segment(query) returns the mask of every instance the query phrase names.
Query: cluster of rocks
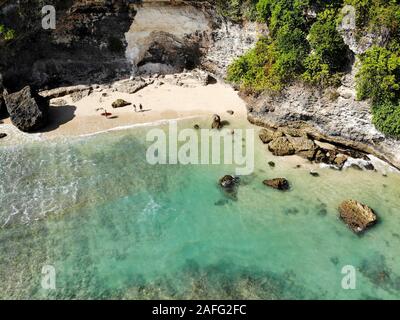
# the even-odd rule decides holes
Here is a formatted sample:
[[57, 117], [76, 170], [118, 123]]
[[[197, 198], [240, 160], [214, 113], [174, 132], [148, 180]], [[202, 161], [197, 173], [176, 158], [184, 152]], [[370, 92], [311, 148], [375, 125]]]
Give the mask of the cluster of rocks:
[[321, 146], [313, 139], [308, 136], [305, 132], [300, 129], [288, 126], [275, 129], [270, 129], [264, 128], [260, 131], [259, 136], [262, 142], [268, 145], [268, 149], [276, 156], [282, 156], [297, 155], [316, 163], [323, 163], [342, 169], [346, 162], [349, 158], [364, 159], [367, 163], [364, 168], [366, 169], [373, 170], [374, 168], [372, 164], [368, 162], [369, 161], [368, 157], [364, 153], [349, 149], [337, 148], [339, 147], [326, 148]]
[[[338, 208], [340, 218], [351, 230], [357, 234], [360, 234], [377, 223], [377, 216], [373, 209], [355, 200], [350, 199], [342, 202]], [[219, 185], [228, 197], [237, 200], [237, 195], [240, 179], [230, 175], [226, 175], [219, 180]], [[262, 181], [264, 185], [278, 190], [285, 191], [290, 190], [290, 185], [288, 180], [284, 178], [275, 178]]]

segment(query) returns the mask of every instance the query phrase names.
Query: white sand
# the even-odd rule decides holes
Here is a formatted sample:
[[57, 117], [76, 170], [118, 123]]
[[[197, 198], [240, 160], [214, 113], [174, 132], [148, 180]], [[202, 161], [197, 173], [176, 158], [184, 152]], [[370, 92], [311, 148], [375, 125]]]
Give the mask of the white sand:
[[[211, 84], [204, 86], [199, 83], [192, 83], [186, 87], [167, 82], [159, 87], [156, 83], [141, 90], [134, 94], [122, 93], [111, 88], [103, 87], [96, 89], [88, 96], [74, 103], [70, 95], [51, 100], [51, 107], [49, 116], [51, 122], [41, 135], [45, 138], [65, 136], [83, 135], [112, 129], [117, 127], [154, 122], [162, 120], [177, 119], [198, 116], [209, 115], [211, 125], [213, 114], [219, 114], [222, 119], [228, 120], [232, 117], [245, 117], [246, 113], [245, 103], [231, 87], [222, 83]], [[111, 108], [112, 103], [118, 99], [123, 99], [138, 106], [142, 103], [144, 112], [135, 112], [132, 105], [116, 109]], [[99, 108], [104, 108], [113, 115], [108, 118], [101, 116], [102, 111], [95, 111]], [[54, 101], [62, 99], [67, 102], [67, 106], [55, 106]], [[228, 110], [234, 110], [234, 116], [227, 114]], [[6, 119], [5, 124], [10, 123], [10, 119]], [[107, 96], [103, 96], [104, 92]]]

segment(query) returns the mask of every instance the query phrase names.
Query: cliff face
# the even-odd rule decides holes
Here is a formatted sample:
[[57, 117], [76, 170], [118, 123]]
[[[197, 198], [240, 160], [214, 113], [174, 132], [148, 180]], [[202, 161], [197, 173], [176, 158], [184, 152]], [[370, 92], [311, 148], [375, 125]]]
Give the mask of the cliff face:
[[1, 8], [0, 20], [16, 30], [17, 38], [0, 47], [1, 60], [0, 69], [7, 87], [17, 90], [27, 84], [42, 88], [69, 85], [105, 82], [116, 78], [127, 77], [136, 72], [169, 73], [193, 68], [201, 64], [218, 75], [223, 76], [227, 66], [232, 60], [254, 44], [257, 38], [255, 24], [249, 24], [243, 29], [238, 25], [227, 22], [216, 14], [214, 6], [207, 1], [143, 1], [121, 0], [51, 1], [45, 3], [54, 5], [57, 11], [57, 19], [56, 30], [44, 30], [41, 26], [41, 11], [44, 1], [34, 0], [11, 5], [6, 4]]
[[[358, 54], [363, 54], [374, 45], [384, 46], [388, 41], [389, 32], [384, 28], [373, 31], [358, 31], [355, 26], [347, 25], [343, 22], [338, 25], [338, 30], [344, 41], [349, 48], [352, 61], [341, 81], [341, 86], [337, 88], [321, 89], [308, 86], [301, 83], [292, 84], [277, 95], [265, 93], [257, 97], [247, 97], [249, 112], [249, 121], [258, 125], [272, 128], [285, 127], [294, 125], [300, 127], [309, 135], [317, 139], [345, 146], [370, 153], [390, 163], [400, 169], [400, 141], [386, 137], [383, 133], [378, 131], [372, 122], [371, 101], [359, 101], [356, 97], [356, 76], [358, 69]], [[347, 12], [346, 6], [342, 11]], [[345, 15], [342, 21], [346, 21]]]
[[16, 30], [17, 37], [0, 48], [1, 52], [0, 70], [3, 74], [5, 85], [14, 89], [18, 89], [27, 84], [39, 87], [66, 84], [85, 83], [94, 80], [104, 80], [115, 77], [129, 70], [129, 63], [125, 60], [124, 49], [125, 44], [124, 33], [129, 29], [136, 11], [125, 1], [53, 1], [47, 4], [55, 5], [57, 12], [57, 30], [44, 30], [41, 25], [41, 10], [43, 6], [43, 1], [35, 0], [33, 1], [21, 1], [19, 5], [7, 6], [2, 8], [3, 18], [6, 17], [7, 24]]

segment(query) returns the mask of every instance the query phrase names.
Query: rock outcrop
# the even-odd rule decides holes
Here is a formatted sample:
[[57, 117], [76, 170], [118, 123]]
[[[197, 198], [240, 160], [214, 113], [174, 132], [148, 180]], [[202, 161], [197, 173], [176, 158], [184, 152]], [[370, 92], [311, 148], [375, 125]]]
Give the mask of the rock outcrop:
[[13, 26], [19, 36], [8, 45], [0, 48], [0, 69], [4, 70], [3, 76], [8, 88], [19, 90], [28, 83], [36, 88], [52, 87], [101, 82], [105, 82], [131, 73], [131, 63], [125, 58], [126, 39], [124, 34], [129, 30], [136, 12], [130, 1], [119, 0], [111, 1], [98, 1], [94, 0], [78, 1], [68, 1], [56, 0], [51, 2], [57, 9], [57, 18], [56, 29], [49, 31], [43, 30], [41, 23], [42, 18], [41, 13], [43, 2], [38, 0], [22, 1], [14, 6], [9, 6], [7, 13], [4, 17], [6, 24]]
[[[380, 26], [374, 26], [375, 30], [372, 31], [367, 28], [365, 30], [358, 28], [356, 24], [357, 14], [354, 7], [350, 5], [345, 5], [342, 10], [342, 18], [340, 23], [338, 24], [337, 29], [341, 35], [345, 43], [353, 53], [358, 54], [363, 54], [370, 48], [374, 45], [381, 46], [385, 46], [388, 42], [390, 38], [390, 30], [386, 27]], [[377, 28], [381, 28], [378, 30]]]
[[294, 147], [287, 137], [280, 137], [271, 141], [268, 146], [269, 149], [274, 155], [279, 156], [286, 156], [295, 154], [295, 149]]
[[16, 93], [8, 94], [6, 93], [4, 97], [6, 106], [12, 122], [19, 130], [26, 132], [31, 132], [39, 129], [46, 125], [47, 115], [49, 104], [47, 99], [40, 96], [28, 86]]
[[112, 103], [112, 108], [120, 108], [131, 105], [131, 103], [126, 101], [122, 99], [118, 99]]
[[365, 205], [357, 201], [353, 200], [345, 200], [339, 207], [340, 218], [356, 233], [359, 233], [364, 231], [368, 228], [372, 226], [377, 223], [377, 217], [375, 213], [372, 209]]
[[278, 190], [285, 191], [289, 189], [290, 187], [288, 180], [287, 180], [284, 178], [274, 178], [276, 179], [265, 180], [264, 179], [263, 184], [270, 187]]
[[267, 128], [298, 127], [302, 133], [312, 139], [327, 142], [347, 148], [361, 151], [375, 156], [385, 161], [400, 169], [400, 141], [388, 138], [376, 129], [372, 122], [372, 116], [370, 110], [370, 105], [368, 101], [357, 101], [355, 93], [355, 71], [354, 67], [352, 72], [343, 78], [341, 87], [336, 90], [337, 96], [332, 100], [330, 90], [323, 91], [298, 84], [290, 86], [279, 95], [270, 96], [267, 92], [257, 97], [247, 97], [248, 107], [248, 119], [251, 123]]
[[265, 128], [260, 131], [259, 136], [261, 140], [264, 144], [268, 144], [275, 139], [283, 136], [283, 133], [280, 131]]
[[0, 133], [0, 139], [2, 139], [8, 136], [7, 135], [6, 133], [5, 133]]

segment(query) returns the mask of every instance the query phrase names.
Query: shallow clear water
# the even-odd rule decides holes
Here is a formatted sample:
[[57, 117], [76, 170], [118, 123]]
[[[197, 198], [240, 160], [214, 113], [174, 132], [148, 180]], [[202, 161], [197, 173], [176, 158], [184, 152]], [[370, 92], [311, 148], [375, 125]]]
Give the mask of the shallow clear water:
[[[296, 168], [296, 159], [286, 160], [273, 157], [256, 138], [256, 169], [253, 175], [242, 178], [236, 202], [218, 189], [217, 181], [222, 175], [234, 173], [234, 166], [215, 165], [203, 166], [164, 165], [152, 166], [146, 163], [146, 129], [139, 128], [87, 137], [0, 147], [0, 298], [115, 298], [160, 299], [177, 298], [316, 299], [400, 298], [400, 214], [399, 210], [400, 175], [393, 173], [384, 178], [380, 172], [366, 172], [349, 169], [341, 172], [329, 169], [319, 169], [320, 177], [312, 177], [307, 168]], [[362, 236], [354, 235], [338, 218], [337, 208], [341, 200], [354, 198], [374, 208], [379, 213], [380, 223]], [[263, 179], [283, 176], [291, 182], [292, 189], [285, 194], [262, 186]], [[351, 264], [357, 269], [356, 290], [343, 290], [341, 268]], [[41, 289], [42, 269], [43, 265], [53, 265], [56, 271], [56, 290]], [[272, 169], [266, 163], [273, 159], [278, 165]]]

